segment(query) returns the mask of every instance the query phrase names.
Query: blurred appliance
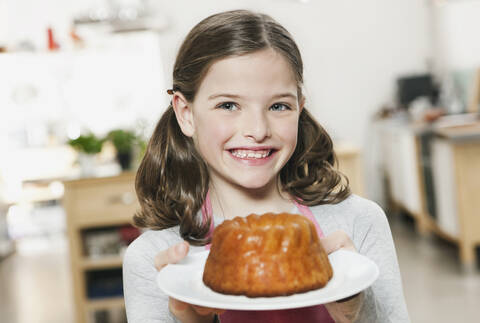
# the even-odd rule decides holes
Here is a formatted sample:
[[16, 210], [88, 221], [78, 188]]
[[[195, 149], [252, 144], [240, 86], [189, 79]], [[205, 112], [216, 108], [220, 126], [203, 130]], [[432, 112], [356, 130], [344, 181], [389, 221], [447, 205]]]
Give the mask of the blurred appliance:
[[405, 76], [397, 79], [397, 97], [399, 105], [404, 108], [408, 108], [409, 104], [419, 97], [429, 97], [431, 104], [436, 104], [438, 97], [439, 91], [430, 74], [425, 74], [423, 75]]

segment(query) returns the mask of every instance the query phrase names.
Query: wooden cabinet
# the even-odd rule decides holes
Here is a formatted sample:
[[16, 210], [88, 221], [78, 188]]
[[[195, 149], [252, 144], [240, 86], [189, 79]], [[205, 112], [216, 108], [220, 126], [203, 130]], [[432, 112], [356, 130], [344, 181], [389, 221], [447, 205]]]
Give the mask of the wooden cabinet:
[[99, 178], [91, 178], [75, 180], [65, 182], [64, 206], [67, 214], [67, 229], [69, 242], [75, 306], [76, 323], [91, 323], [92, 312], [117, 308], [125, 308], [122, 294], [100, 297], [89, 297], [89, 280], [93, 274], [105, 271], [112, 271], [121, 277], [122, 260], [121, 255], [97, 256], [93, 257], [87, 252], [86, 235], [90, 232], [103, 229], [112, 229], [130, 224], [134, 213], [139, 208], [134, 188], [134, 173], [124, 173], [118, 176]]
[[469, 271], [473, 271], [476, 263], [476, 247], [480, 245], [480, 131], [480, 121], [470, 125], [462, 126], [445, 127], [435, 131], [438, 141], [443, 143], [449, 149], [452, 168], [451, 173], [451, 183], [454, 189], [451, 198], [453, 207], [451, 208], [456, 219], [456, 229], [453, 233], [452, 239], [459, 244], [460, 259], [464, 267]]
[[390, 196], [394, 207], [405, 211], [414, 218], [417, 230], [421, 234], [431, 233], [459, 245], [459, 260], [466, 272], [475, 269], [475, 249], [480, 243], [480, 201], [479, 197], [480, 189], [480, 122], [474, 118], [457, 120], [452, 117], [446, 117], [432, 125], [416, 126], [405, 122], [401, 124], [385, 121], [380, 134], [383, 140], [384, 151], [383, 158], [385, 172], [388, 179]]
[[341, 143], [335, 143], [334, 148], [338, 161], [338, 167], [339, 171], [346, 175], [349, 180], [349, 184], [353, 193], [364, 197], [364, 192], [363, 173], [360, 149], [352, 145], [343, 142]]

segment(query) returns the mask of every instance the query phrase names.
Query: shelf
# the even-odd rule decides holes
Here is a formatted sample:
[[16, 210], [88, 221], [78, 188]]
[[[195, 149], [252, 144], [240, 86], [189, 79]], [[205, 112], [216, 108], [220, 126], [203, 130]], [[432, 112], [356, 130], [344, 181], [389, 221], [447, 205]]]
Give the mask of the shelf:
[[[73, 287], [76, 312], [76, 322], [88, 322], [89, 313], [102, 310], [119, 309], [125, 310], [121, 284], [122, 255], [109, 255], [94, 257], [86, 256], [87, 238], [88, 231], [95, 231], [110, 230], [114, 227], [122, 227], [131, 223], [133, 215], [139, 208], [135, 191], [135, 173], [131, 172], [111, 177], [83, 178], [64, 182], [65, 190], [63, 202], [67, 217], [67, 226], [70, 248], [70, 257], [72, 268]], [[89, 299], [88, 295], [102, 295], [103, 297]], [[109, 271], [115, 272], [115, 276], [111, 276]], [[115, 284], [110, 291], [111, 284]], [[103, 281], [106, 286], [102, 286]]]
[[82, 259], [80, 265], [83, 269], [87, 270], [100, 269], [108, 269], [113, 268], [122, 267], [122, 262], [123, 260], [121, 256], [106, 256], [102, 258], [86, 258]]
[[86, 306], [87, 310], [95, 311], [98, 310], [114, 308], [124, 307], [124, 301], [123, 296], [119, 296], [117, 297], [103, 298], [99, 299], [89, 300], [86, 301]]
[[120, 226], [132, 224], [133, 220], [133, 213], [126, 215], [119, 215], [115, 217], [109, 217], [105, 216], [104, 218], [90, 219], [88, 221], [78, 222], [77, 227], [80, 230], [97, 228], [104, 227]]

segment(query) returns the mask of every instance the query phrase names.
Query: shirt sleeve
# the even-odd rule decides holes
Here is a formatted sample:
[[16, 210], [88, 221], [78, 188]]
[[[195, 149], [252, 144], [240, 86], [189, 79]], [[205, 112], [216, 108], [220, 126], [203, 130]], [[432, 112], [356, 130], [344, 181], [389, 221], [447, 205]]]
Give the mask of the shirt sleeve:
[[357, 216], [354, 223], [353, 234], [355, 238], [354, 242], [359, 253], [364, 255], [376, 263], [379, 268], [379, 276], [372, 286], [365, 290], [365, 301], [357, 322], [366, 323], [406, 323], [410, 322], [403, 292], [399, 267], [395, 248], [388, 221], [382, 209], [375, 203], [369, 202], [370, 205], [364, 213]]
[[154, 257], [160, 251], [168, 248], [169, 243], [161, 239], [152, 239], [153, 235], [162, 233], [161, 232], [147, 232], [143, 234], [128, 247], [123, 260], [123, 277], [124, 295], [127, 318], [129, 323], [171, 323], [178, 322], [169, 310], [168, 305], [169, 297], [162, 292], [156, 283], [156, 277], [158, 272], [154, 266]]

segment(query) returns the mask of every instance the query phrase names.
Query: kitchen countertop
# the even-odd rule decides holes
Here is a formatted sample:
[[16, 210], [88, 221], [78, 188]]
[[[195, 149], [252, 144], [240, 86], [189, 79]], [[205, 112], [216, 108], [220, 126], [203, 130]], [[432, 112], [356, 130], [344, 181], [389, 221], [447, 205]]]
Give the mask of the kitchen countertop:
[[434, 133], [438, 136], [446, 139], [452, 141], [460, 143], [461, 142], [465, 142], [480, 141], [480, 122], [477, 122], [469, 124], [446, 127], [439, 128], [434, 130]]

